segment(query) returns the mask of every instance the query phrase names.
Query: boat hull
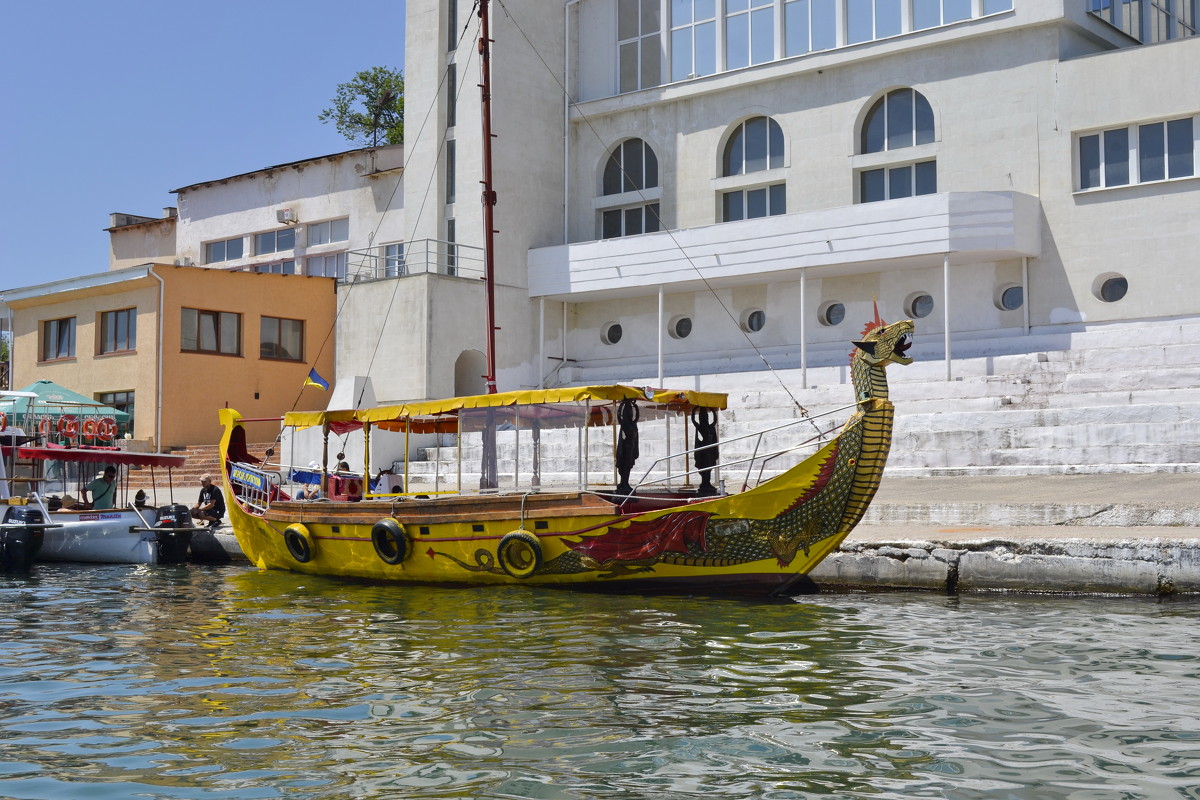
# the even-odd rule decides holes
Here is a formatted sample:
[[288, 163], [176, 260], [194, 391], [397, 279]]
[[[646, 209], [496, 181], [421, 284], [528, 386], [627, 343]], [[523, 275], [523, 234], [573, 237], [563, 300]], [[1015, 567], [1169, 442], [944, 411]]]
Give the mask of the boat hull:
[[36, 561], [61, 562], [150, 564], [179, 563], [186, 559], [189, 531], [147, 530], [146, 521], [133, 510], [114, 509], [99, 511], [58, 511], [50, 513], [50, 522], [61, 527], [47, 529], [41, 548], [36, 557]]

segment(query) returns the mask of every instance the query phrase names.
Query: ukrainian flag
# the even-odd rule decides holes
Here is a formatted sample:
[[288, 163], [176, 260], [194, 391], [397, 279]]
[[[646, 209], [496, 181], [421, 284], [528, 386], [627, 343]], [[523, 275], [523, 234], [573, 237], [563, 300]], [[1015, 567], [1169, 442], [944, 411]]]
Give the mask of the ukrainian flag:
[[328, 382], [320, 376], [314, 368], [309, 371], [309, 373], [303, 384], [305, 386], [315, 386], [320, 388], [323, 390], [328, 390], [329, 386]]

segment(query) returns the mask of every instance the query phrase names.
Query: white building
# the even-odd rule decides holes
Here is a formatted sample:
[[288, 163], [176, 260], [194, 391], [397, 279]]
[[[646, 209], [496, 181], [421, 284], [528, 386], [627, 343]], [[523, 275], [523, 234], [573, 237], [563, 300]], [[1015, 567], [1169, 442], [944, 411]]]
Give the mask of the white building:
[[[1020, 351], [1029, 332], [1078, 330], [1099, 324], [1197, 316], [1200, 306], [1195, 254], [1200, 246], [1200, 43], [1195, 1], [1037, 0], [570, 0], [549, 13], [545, 2], [513, 0], [492, 11], [495, 143], [501, 387], [757, 369], [763, 355], [776, 367], [803, 368], [845, 361], [846, 344], [872, 315], [873, 299], [886, 319], [914, 316], [924, 358]], [[421, 132], [410, 122], [405, 207], [413, 235], [480, 244], [477, 24], [465, 1], [409, 0], [406, 47], [408, 115], [430, 120]], [[433, 336], [447, 331], [434, 317]]]

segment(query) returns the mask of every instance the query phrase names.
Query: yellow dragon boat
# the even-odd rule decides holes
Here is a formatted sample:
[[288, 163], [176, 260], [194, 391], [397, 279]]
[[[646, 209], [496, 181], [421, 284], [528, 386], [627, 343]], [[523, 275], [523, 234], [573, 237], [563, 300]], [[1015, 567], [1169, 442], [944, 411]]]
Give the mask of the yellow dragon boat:
[[[346, 485], [325, 465], [322, 469], [325, 490], [346, 500], [294, 500], [281, 489], [281, 477], [247, 452], [242, 416], [232, 409], [221, 409], [224, 482], [231, 523], [246, 556], [259, 567], [375, 581], [468, 584], [525, 584], [636, 591], [785, 594], [802, 589], [807, 573], [840, 544], [862, 518], [879, 485], [890, 446], [894, 412], [884, 369], [891, 363], [910, 364], [912, 321], [885, 324], [875, 317], [850, 359], [855, 401], [843, 409], [850, 419], [825, 433], [808, 417], [766, 432], [718, 443], [716, 414], [726, 408], [726, 395], [613, 385], [499, 393], [357, 410], [291, 413], [282, 420], [285, 428], [321, 427], [325, 433], [362, 430], [368, 464], [372, 430], [405, 435], [455, 433], [458, 457], [452, 488], [413, 488], [406, 469], [403, 491], [381, 494]], [[635, 484], [629, 480], [639, 454], [640, 430], [652, 425], [694, 434], [694, 446], [656, 459]], [[574, 486], [543, 478], [541, 466], [549, 450], [562, 451], [570, 443], [578, 460]], [[478, 464], [463, 464], [469, 441], [482, 452]], [[479, 476], [479, 488], [464, 488], [464, 476]], [[499, 470], [499, 441], [511, 455]], [[721, 462], [720, 448], [739, 452]], [[804, 436], [801, 425], [817, 429], [817, 436]], [[785, 435], [795, 441], [775, 445]]]

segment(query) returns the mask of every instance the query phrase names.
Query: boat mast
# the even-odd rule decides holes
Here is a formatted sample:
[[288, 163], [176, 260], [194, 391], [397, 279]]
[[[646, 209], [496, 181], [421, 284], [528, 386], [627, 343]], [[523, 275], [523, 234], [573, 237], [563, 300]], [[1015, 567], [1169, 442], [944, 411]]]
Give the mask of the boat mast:
[[478, 46], [481, 69], [481, 105], [483, 149], [483, 188], [482, 197], [484, 221], [485, 301], [486, 352], [487, 372], [485, 378], [488, 394], [496, 393], [495, 345], [494, 238], [494, 207], [497, 201], [497, 194], [493, 188], [492, 177], [490, 59], [489, 0], [480, 0], [478, 13], [481, 22]]

